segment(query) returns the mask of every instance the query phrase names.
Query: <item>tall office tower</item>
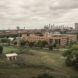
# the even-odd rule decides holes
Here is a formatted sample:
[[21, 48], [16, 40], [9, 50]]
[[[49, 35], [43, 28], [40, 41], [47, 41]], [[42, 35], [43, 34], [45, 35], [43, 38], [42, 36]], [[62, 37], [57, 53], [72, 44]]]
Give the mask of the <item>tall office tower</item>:
[[21, 27], [17, 26], [17, 30], [20, 30], [20, 28]]
[[78, 30], [78, 23], [75, 23], [75, 30]]
[[25, 26], [24, 29], [25, 31]]

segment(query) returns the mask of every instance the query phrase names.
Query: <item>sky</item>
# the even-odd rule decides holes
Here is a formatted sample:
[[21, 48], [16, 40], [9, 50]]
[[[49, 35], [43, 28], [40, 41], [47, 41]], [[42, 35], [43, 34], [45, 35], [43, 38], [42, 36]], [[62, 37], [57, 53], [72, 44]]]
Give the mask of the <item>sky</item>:
[[5, 28], [10, 29], [17, 27], [15, 26], [20, 26], [22, 28], [24, 27], [32, 29], [30, 28], [42, 28], [44, 25], [49, 24], [65, 24], [69, 26], [74, 26], [72, 25], [76, 22], [78, 22], [78, 0], [0, 0], [0, 29], [7, 29]]

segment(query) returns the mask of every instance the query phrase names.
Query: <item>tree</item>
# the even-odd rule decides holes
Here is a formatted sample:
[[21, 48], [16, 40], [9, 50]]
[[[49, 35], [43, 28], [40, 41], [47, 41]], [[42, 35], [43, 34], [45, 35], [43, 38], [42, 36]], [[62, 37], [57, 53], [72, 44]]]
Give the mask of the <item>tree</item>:
[[44, 48], [47, 44], [48, 46], [48, 42], [46, 41], [42, 41], [43, 46]]
[[3, 52], [3, 48], [4, 47], [0, 46], [0, 54], [4, 53]]
[[4, 44], [10, 45], [10, 39], [6, 38], [1, 38], [0, 42]]
[[7, 38], [2, 38], [1, 41], [3, 43], [9, 43], [11, 41]]
[[48, 50], [53, 50], [53, 45], [51, 44], [49, 44], [48, 48], [50, 49]]
[[37, 42], [36, 43], [36, 47], [42, 47], [42, 44], [40, 40]]
[[29, 46], [32, 48], [34, 46], [34, 42], [29, 42]]
[[13, 44], [16, 45], [17, 45], [17, 41], [14, 41]]
[[21, 41], [21, 46], [25, 46], [26, 45], [26, 41], [22, 40]]
[[36, 46], [42, 48], [46, 46], [47, 45], [49, 44], [45, 41], [41, 41], [39, 40], [36, 44]]
[[73, 45], [63, 54], [66, 58], [65, 62], [67, 66], [71, 66], [77, 69], [78, 69], [78, 44], [75, 44]]

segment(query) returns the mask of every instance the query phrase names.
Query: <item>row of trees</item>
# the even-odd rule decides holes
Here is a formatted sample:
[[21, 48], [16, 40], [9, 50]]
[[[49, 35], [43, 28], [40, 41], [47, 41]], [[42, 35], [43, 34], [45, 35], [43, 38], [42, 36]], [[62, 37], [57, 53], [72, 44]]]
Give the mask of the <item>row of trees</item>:
[[[20, 41], [21, 47], [30, 47], [30, 48], [34, 47], [45, 48], [50, 48], [48, 49], [53, 50], [54, 47], [56, 47], [56, 44], [48, 44], [48, 42], [47, 41], [43, 41], [31, 42], [22, 40]], [[14, 41], [14, 45], [17, 45], [18, 44], [17, 41]]]
[[28, 46], [32, 48], [33, 47], [38, 47], [43, 48], [47, 46], [49, 44], [45, 41], [32, 42], [21, 40], [21, 46]]
[[1, 45], [5, 45], [10, 46], [12, 43], [14, 39], [15, 38], [10, 38], [4, 37], [6, 38], [0, 38], [0, 43]]
[[2, 43], [9, 43], [11, 41], [7, 38], [1, 38], [0, 41]]
[[[56, 44], [48, 44], [48, 42], [46, 41], [44, 41], [32, 42], [21, 40], [20, 41], [21, 48], [22, 47], [26, 46], [24, 47], [28, 46], [26, 47], [32, 47], [30, 48], [34, 47], [45, 48], [50, 48], [48, 49], [53, 50], [53, 47], [56, 47]], [[18, 44], [17, 40], [15, 38], [12, 42], [9, 38], [4, 37], [6, 38], [1, 38], [0, 41], [1, 44], [9, 45], [13, 44], [16, 45]], [[5, 43], [6, 43], [7, 44], [5, 44]]]

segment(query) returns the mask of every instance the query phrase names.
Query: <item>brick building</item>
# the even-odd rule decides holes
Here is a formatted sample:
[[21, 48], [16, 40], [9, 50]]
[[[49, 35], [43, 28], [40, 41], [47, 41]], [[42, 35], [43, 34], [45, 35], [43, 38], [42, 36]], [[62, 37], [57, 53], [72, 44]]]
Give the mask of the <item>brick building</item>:
[[61, 47], [63, 47], [72, 42], [78, 41], [77, 40], [77, 36], [76, 35], [62, 34], [54, 34], [46, 32], [44, 33], [23, 33], [22, 35], [22, 39], [26, 40], [27, 41], [32, 42], [43, 41], [47, 41], [47, 42], [52, 44], [55, 43]]

